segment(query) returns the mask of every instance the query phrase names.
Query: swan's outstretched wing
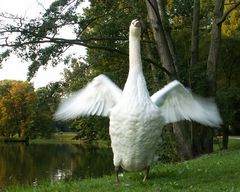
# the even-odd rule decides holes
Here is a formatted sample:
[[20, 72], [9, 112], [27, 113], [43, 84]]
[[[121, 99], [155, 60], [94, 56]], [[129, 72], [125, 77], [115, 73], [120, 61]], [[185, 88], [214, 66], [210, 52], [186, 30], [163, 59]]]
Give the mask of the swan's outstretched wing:
[[100, 116], [108, 116], [111, 108], [115, 105], [120, 98], [122, 94], [122, 90], [115, 85], [109, 78], [104, 75], [99, 75], [92, 80], [86, 87], [70, 95], [70, 97], [63, 99], [54, 116], [58, 120], [62, 119], [63, 120], [72, 119], [81, 116], [97, 115]]
[[219, 127], [222, 122], [221, 118], [218, 111], [217, 107], [213, 100], [209, 99], [201, 98], [194, 95], [188, 90], [179, 82], [175, 80], [167, 85], [163, 88], [151, 96], [151, 100], [160, 108], [165, 119], [166, 123], [176, 122], [182, 120], [193, 120], [202, 124], [209, 126], [213, 126]]

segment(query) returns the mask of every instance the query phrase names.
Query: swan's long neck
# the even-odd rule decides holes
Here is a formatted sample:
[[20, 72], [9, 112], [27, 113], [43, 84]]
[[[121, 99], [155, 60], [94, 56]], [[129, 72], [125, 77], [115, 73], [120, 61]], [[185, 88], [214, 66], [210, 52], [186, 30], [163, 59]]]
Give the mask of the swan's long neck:
[[143, 74], [142, 68], [142, 64], [140, 48], [140, 37], [135, 37], [137, 36], [130, 35], [129, 40], [129, 75], [131, 75], [137, 73], [139, 76], [139, 73]]
[[125, 96], [131, 100], [133, 100], [129, 102], [146, 102], [147, 98], [150, 98], [149, 95], [146, 85], [145, 79], [143, 74], [140, 47], [140, 37], [135, 36], [130, 34], [129, 39], [129, 72], [128, 76], [127, 81], [124, 87], [123, 94]]

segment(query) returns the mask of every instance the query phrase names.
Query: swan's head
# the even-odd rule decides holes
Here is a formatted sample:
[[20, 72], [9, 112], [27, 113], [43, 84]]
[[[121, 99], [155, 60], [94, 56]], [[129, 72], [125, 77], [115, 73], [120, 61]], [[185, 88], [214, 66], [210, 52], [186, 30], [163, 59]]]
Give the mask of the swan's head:
[[141, 33], [141, 23], [138, 19], [134, 19], [131, 23], [129, 30], [130, 35], [132, 35], [140, 37]]

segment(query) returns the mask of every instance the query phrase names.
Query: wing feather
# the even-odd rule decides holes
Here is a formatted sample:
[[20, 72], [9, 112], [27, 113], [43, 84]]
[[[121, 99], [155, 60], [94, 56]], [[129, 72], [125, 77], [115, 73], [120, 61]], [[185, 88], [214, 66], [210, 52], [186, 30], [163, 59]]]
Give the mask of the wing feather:
[[117, 103], [120, 98], [122, 94], [122, 90], [115, 85], [109, 78], [104, 75], [99, 75], [92, 80], [86, 87], [72, 94], [68, 97], [62, 100], [54, 116], [58, 120], [64, 120], [71, 119], [75, 118], [79, 116], [88, 116], [92, 115], [105, 116], [109, 116], [110, 111], [113, 106]]
[[167, 123], [176, 122], [182, 120], [193, 120], [200, 123], [205, 125], [214, 127], [218, 127], [222, 124], [222, 120], [219, 113], [218, 109], [213, 99], [202, 98], [191, 93], [191, 91], [187, 89], [179, 82], [175, 80], [167, 85], [162, 89], [157, 92], [151, 96], [151, 100], [160, 108], [163, 116], [166, 122]]

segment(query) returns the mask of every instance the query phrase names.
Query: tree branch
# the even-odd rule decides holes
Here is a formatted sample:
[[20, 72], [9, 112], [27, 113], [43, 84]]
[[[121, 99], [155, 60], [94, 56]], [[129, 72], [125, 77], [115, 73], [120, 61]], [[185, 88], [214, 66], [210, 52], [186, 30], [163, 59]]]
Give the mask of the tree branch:
[[[0, 44], [0, 46], [11, 47], [20, 47], [24, 45], [38, 44], [51, 43], [63, 44], [70, 45], [77, 45], [86, 47], [90, 49], [96, 49], [101, 50], [118, 53], [119, 54], [125, 56], [129, 56], [129, 54], [121, 50], [110, 47], [96, 45], [92, 44], [88, 44], [82, 41], [75, 39], [54, 38], [46, 38], [45, 40], [31, 41], [13, 44], [7, 44], [9, 43], [4, 44]], [[157, 67], [161, 70], [168, 75], [171, 75], [171, 73], [166, 69], [157, 63], [150, 59], [145, 57], [142, 57], [143, 61], [145, 61], [149, 63], [151, 63]], [[91, 40], [98, 40], [101, 38], [91, 38]], [[153, 42], [146, 41], [144, 42], [151, 43]], [[119, 39], [122, 40], [127, 40], [125, 39]]]
[[235, 3], [223, 14], [223, 15], [217, 22], [218, 25], [224, 22], [229, 14], [240, 5], [240, 1]]

